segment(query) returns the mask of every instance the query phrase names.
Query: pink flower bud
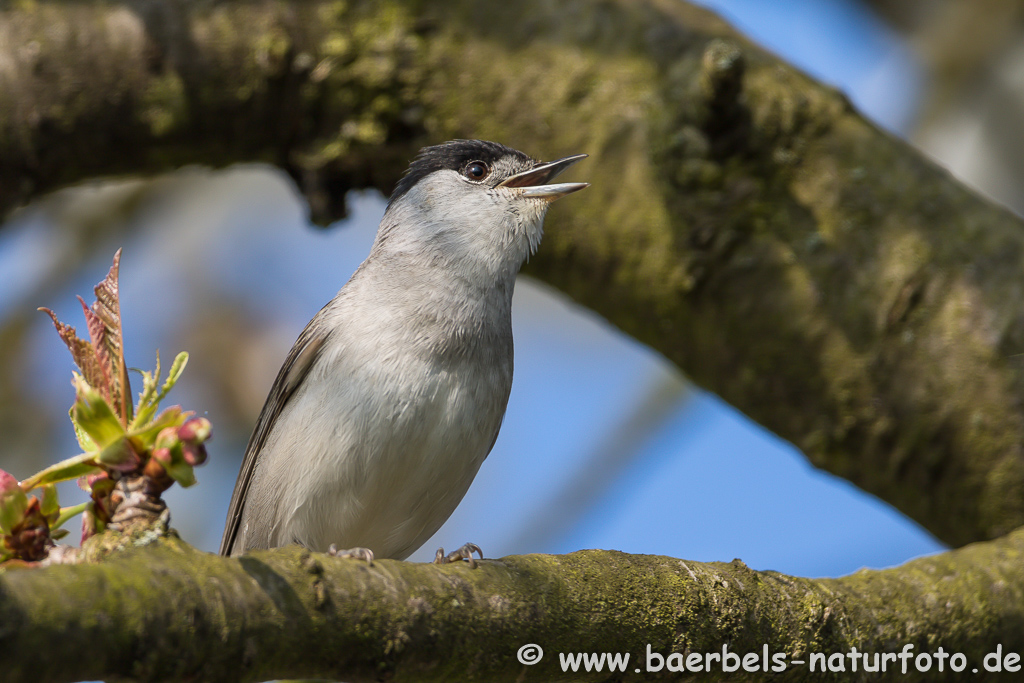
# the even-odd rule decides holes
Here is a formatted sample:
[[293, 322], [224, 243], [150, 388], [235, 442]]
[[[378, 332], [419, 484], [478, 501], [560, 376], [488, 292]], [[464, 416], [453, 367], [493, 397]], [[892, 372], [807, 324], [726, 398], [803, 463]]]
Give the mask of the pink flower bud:
[[199, 443], [206, 441], [210, 438], [211, 430], [211, 423], [205, 418], [198, 417], [190, 419], [177, 429], [178, 438], [184, 442]]
[[161, 430], [158, 434], [155, 441], [155, 449], [168, 449], [174, 446], [179, 440], [177, 427], [168, 427]]
[[14, 492], [15, 489], [21, 490], [20, 489], [19, 481], [10, 474], [0, 468], [0, 496], [7, 495]]
[[194, 467], [203, 464], [207, 458], [207, 453], [205, 447], [201, 444], [183, 443], [182, 448], [183, 459], [190, 465]]
[[169, 448], [164, 447], [162, 448], [157, 448], [152, 451], [151, 457], [164, 466], [170, 466], [172, 459], [172, 455]]
[[26, 495], [15, 478], [7, 472], [0, 470], [0, 533], [10, 533], [22, 520], [29, 502]]

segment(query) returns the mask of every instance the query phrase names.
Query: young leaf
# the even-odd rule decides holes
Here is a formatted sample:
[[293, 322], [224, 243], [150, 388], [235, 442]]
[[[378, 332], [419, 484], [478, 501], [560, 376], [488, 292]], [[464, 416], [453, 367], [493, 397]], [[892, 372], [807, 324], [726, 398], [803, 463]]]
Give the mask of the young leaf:
[[97, 298], [91, 310], [103, 325], [102, 345], [112, 371], [112, 403], [119, 412], [122, 425], [127, 426], [131, 421], [130, 385], [123, 352], [123, 332], [120, 311], [118, 278], [121, 253], [120, 248], [115, 254], [111, 268], [106, 278], [95, 286], [94, 291]]
[[55, 313], [50, 309], [45, 307], [37, 309], [49, 315], [60, 337], [64, 342], [71, 353], [73, 360], [80, 370], [86, 381], [94, 386], [100, 386], [106, 381], [104, 373], [96, 353], [96, 349], [87, 341], [78, 337], [75, 328], [59, 321]]
[[117, 406], [117, 391], [110, 355], [105, 344], [106, 328], [103, 322], [87, 305], [82, 297], [78, 296], [77, 298], [82, 308], [90, 338], [92, 348], [94, 349], [101, 377], [99, 383], [92, 383], [93, 387], [100, 392], [109, 403]]
[[25, 480], [22, 485], [24, 490], [30, 490], [37, 487], [68, 480], [95, 473], [101, 470], [95, 464], [96, 452], [90, 452], [78, 455], [51, 466], [39, 472]]
[[188, 488], [196, 483], [193, 467], [187, 463], [184, 457], [180, 440], [169, 447], [157, 448], [152, 452], [152, 456], [164, 469], [173, 480], [183, 487]]
[[129, 431], [147, 423], [155, 413], [158, 406], [157, 387], [161, 368], [159, 350], [156, 351], [156, 366], [153, 374], [140, 370], [135, 370], [142, 376], [143, 387], [136, 405], [135, 415], [129, 427]]
[[58, 494], [55, 484], [48, 484], [41, 487], [42, 491], [41, 510], [42, 514], [49, 519], [56, 516], [60, 510]]
[[97, 447], [91, 438], [80, 426], [75, 420], [75, 406], [73, 405], [68, 411], [73, 427], [77, 441], [81, 449], [86, 452], [97, 450]]
[[96, 462], [103, 466], [119, 470], [123, 472], [130, 472], [137, 469], [140, 464], [140, 459], [131, 445], [127, 436], [124, 435], [108, 444], [96, 454]]
[[148, 450], [152, 448], [158, 434], [167, 427], [177, 427], [183, 424], [192, 414], [191, 412], [183, 412], [180, 406], [175, 405], [167, 408], [149, 423], [129, 432], [129, 436], [139, 450]]
[[100, 449], [105, 448], [108, 444], [125, 435], [125, 429], [109, 404], [102, 395], [80, 377], [76, 375], [73, 382], [76, 389], [76, 400], [72, 410], [72, 418], [76, 425], [82, 429]]
[[16, 525], [22, 521], [28, 506], [28, 499], [23, 488], [13, 476], [0, 469], [0, 533], [10, 533]]
[[158, 396], [157, 401], [161, 401], [174, 386], [180, 377], [188, 362], [189, 356], [187, 352], [180, 352], [176, 357], [171, 367], [167, 378], [162, 387]]

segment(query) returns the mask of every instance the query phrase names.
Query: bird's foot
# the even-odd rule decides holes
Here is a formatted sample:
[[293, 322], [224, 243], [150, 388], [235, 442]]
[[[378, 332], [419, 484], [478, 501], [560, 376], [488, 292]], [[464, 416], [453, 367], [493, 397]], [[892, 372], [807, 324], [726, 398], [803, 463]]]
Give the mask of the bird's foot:
[[443, 548], [439, 548], [435, 555], [434, 564], [446, 564], [464, 560], [468, 561], [470, 568], [475, 569], [477, 564], [473, 556], [474, 552], [479, 554], [481, 561], [483, 558], [482, 550], [475, 544], [471, 543], [467, 543], [458, 549], [446, 555]]
[[369, 548], [357, 547], [340, 551], [335, 544], [331, 544], [328, 549], [327, 554], [335, 557], [365, 560], [369, 565], [373, 565], [374, 554]]

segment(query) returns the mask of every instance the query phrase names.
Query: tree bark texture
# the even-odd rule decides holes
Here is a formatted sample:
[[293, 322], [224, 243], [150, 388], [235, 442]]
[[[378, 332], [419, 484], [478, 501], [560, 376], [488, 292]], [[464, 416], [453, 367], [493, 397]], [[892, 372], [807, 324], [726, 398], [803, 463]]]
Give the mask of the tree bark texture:
[[[610, 551], [582, 551], [563, 556], [527, 555], [484, 561], [476, 571], [463, 564], [439, 566], [384, 560], [370, 566], [358, 560], [334, 558], [293, 547], [228, 559], [202, 553], [173, 537], [120, 553], [102, 563], [9, 571], [0, 576], [0, 662], [9, 683], [94, 679], [152, 681], [256, 681], [297, 676], [353, 681], [515, 681], [610, 680], [609, 672], [562, 672], [558, 653], [631, 653], [627, 668], [613, 680], [776, 680], [992, 680], [981, 663], [1001, 643], [1003, 654], [1024, 652], [1024, 529], [996, 541], [977, 544], [885, 571], [864, 571], [838, 579], [807, 579], [751, 570], [741, 562], [700, 564], [661, 556], [631, 555]], [[843, 674], [810, 673], [810, 653], [893, 653], [913, 644], [912, 653], [961, 652], [967, 659], [966, 673], [932, 670], [923, 673], [889, 661], [885, 675], [853, 674], [848, 660]], [[787, 671], [723, 673], [720, 660], [709, 673], [647, 672], [647, 646], [660, 655], [721, 652], [724, 643], [732, 653], [786, 653]], [[520, 646], [539, 644], [545, 653], [539, 663], [526, 667], [516, 659]]]

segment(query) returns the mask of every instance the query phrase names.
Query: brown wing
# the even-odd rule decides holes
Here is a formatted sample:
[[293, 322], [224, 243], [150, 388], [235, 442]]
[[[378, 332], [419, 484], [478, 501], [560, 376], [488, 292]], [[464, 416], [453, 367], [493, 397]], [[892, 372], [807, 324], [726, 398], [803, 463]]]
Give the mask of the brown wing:
[[249, 441], [229, 507], [226, 524], [219, 552], [225, 556], [230, 555], [237, 536], [243, 509], [257, 461], [269, 434], [287, 402], [298, 387], [321, 352], [329, 333], [320, 321], [319, 313], [305, 328], [290, 351], [270, 391]]

